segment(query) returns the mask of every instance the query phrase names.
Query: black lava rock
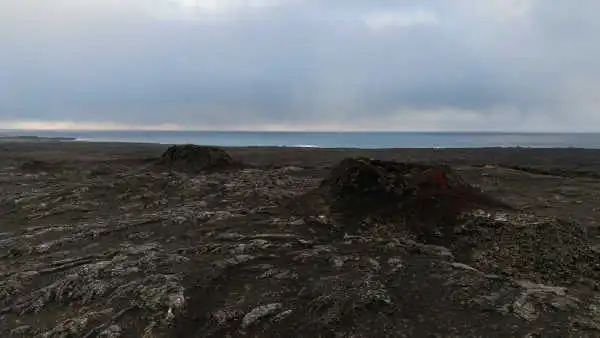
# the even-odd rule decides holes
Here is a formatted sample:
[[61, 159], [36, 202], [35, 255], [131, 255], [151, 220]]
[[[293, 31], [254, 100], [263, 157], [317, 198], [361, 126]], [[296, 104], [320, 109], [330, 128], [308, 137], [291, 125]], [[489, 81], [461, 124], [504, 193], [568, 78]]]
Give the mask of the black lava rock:
[[161, 164], [165, 165], [173, 169], [186, 172], [198, 172], [203, 170], [224, 168], [232, 164], [233, 164], [233, 158], [224, 150], [217, 147], [201, 146], [189, 144], [184, 145], [177, 145], [169, 147], [163, 154], [161, 160]]
[[374, 160], [363, 158], [348, 158], [339, 163], [322, 182], [317, 191], [324, 197], [332, 212], [356, 220], [368, 218], [387, 222], [402, 223], [418, 233], [424, 232], [452, 231], [457, 219], [466, 212], [478, 208], [508, 208], [508, 206], [481, 191], [463, 180], [449, 166]]

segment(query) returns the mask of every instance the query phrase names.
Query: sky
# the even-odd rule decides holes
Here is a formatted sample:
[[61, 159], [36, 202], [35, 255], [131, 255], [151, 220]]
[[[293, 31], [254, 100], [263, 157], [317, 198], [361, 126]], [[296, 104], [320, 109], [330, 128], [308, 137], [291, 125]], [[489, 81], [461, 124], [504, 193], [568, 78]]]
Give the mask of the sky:
[[342, 131], [361, 130], [404, 131], [600, 131], [600, 1], [594, 0], [368, 0], [0, 0], [0, 128], [35, 129], [127, 129], [280, 130]]

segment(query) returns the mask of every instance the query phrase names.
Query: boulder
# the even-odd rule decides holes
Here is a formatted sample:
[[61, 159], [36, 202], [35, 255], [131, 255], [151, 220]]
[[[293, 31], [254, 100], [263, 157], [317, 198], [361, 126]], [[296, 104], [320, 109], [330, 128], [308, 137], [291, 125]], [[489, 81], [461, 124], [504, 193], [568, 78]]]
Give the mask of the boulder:
[[187, 172], [197, 172], [209, 169], [218, 169], [226, 167], [233, 164], [233, 159], [226, 151], [218, 147], [202, 146], [188, 144], [184, 145], [175, 145], [168, 148], [163, 154], [161, 160], [161, 164], [165, 165], [175, 170]]

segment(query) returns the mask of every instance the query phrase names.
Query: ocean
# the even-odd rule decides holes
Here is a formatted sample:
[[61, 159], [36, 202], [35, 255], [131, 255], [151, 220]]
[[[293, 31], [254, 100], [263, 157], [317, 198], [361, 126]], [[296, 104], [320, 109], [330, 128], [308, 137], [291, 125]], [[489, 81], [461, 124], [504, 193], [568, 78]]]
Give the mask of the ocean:
[[600, 133], [499, 133], [477, 132], [248, 132], [194, 131], [0, 131], [0, 135], [9, 136], [68, 137], [74, 138], [78, 141], [97, 142], [123, 142], [173, 144], [196, 144], [234, 147], [257, 146], [306, 147], [327, 148], [459, 148], [502, 147], [563, 148], [567, 147], [600, 149]]

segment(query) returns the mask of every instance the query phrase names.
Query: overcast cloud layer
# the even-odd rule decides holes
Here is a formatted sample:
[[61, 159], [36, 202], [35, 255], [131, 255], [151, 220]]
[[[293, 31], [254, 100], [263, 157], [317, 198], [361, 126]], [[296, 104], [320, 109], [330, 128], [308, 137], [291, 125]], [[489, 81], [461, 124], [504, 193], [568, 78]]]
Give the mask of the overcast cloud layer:
[[600, 2], [596, 0], [427, 0], [423, 1], [277, 0], [1, 0], [0, 7], [0, 127], [45, 128], [127, 128], [312, 129], [582, 131], [600, 131]]

